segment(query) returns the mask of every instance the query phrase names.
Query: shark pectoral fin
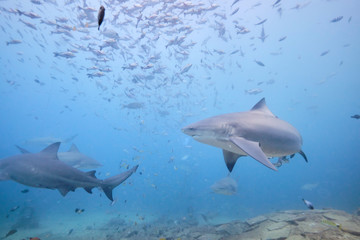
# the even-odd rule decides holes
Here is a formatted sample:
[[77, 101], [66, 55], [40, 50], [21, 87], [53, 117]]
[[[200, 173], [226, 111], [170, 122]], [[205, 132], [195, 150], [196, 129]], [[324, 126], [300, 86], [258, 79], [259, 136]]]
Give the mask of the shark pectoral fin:
[[241, 155], [228, 151], [223, 149], [223, 154], [226, 165], [230, 173], [232, 171], [235, 164], [237, 160]]
[[231, 137], [230, 140], [232, 143], [239, 147], [239, 148], [250, 156], [264, 165], [276, 171], [277, 171], [276, 167], [270, 162], [260, 147], [258, 142], [251, 141], [244, 139], [246, 138], [238, 137]]
[[301, 149], [299, 152], [299, 154], [306, 160], [304, 161], [308, 162], [308, 160], [305, 154]]

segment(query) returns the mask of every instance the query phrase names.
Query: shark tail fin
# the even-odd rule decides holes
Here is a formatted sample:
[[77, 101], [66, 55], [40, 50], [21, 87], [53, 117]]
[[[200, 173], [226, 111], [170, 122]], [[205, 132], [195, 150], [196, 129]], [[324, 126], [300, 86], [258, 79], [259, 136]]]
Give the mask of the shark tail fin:
[[107, 197], [112, 201], [113, 201], [112, 190], [123, 182], [133, 174], [137, 170], [138, 166], [138, 165], [135, 166], [127, 171], [109, 178], [105, 179], [102, 184], [101, 187]]

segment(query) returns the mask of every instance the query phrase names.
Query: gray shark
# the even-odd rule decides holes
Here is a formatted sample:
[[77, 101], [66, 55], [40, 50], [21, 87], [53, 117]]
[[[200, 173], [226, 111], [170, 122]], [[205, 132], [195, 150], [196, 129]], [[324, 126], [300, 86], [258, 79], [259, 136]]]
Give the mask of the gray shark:
[[238, 158], [242, 156], [250, 156], [264, 165], [274, 170], [278, 169], [267, 159], [273, 157], [280, 157], [300, 153], [307, 162], [306, 154], [301, 150], [302, 142], [302, 137], [295, 127], [284, 121], [278, 118], [270, 111], [266, 105], [265, 98], [262, 98], [250, 111], [234, 113], [220, 115], [205, 119], [187, 126], [182, 129], [184, 133], [191, 136], [197, 141], [223, 149], [223, 154], [228, 170], [231, 172]]
[[78, 135], [79, 134], [76, 134], [68, 138], [64, 139], [53, 137], [43, 137], [33, 138], [25, 141], [24, 143], [27, 145], [34, 145], [47, 146], [53, 143], [59, 142], [64, 143], [68, 143], [75, 139]]
[[[96, 168], [102, 166], [99, 162], [94, 159], [83, 154], [79, 151], [75, 144], [74, 145], [73, 143], [68, 152], [58, 152], [57, 155], [59, 159], [60, 160], [73, 167], [81, 169], [91, 169]], [[17, 148], [23, 153], [30, 153], [29, 151], [16, 145]]]
[[0, 160], [0, 180], [12, 180], [25, 185], [40, 188], [57, 189], [64, 196], [70, 191], [75, 191], [76, 188], [84, 188], [88, 193], [92, 193], [92, 188], [96, 187], [100, 187], [108, 198], [113, 202], [112, 190], [127, 179], [129, 177], [137, 170], [138, 165], [127, 171], [103, 180], [97, 179], [95, 176], [95, 171], [83, 172], [66, 164], [58, 159], [57, 154], [60, 145], [60, 141], [50, 145], [39, 153], [26, 153], [5, 158], [5, 159]]
[[237, 189], [238, 187], [237, 183], [234, 179], [229, 176], [226, 177], [221, 179], [216, 182], [211, 186], [211, 190], [215, 193], [225, 195], [231, 196], [229, 195], [234, 195], [237, 193]]

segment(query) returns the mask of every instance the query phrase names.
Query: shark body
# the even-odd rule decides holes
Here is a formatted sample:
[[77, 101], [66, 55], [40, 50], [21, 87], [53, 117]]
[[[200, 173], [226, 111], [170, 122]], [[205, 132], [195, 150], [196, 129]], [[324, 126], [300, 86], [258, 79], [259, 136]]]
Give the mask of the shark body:
[[228, 170], [231, 172], [238, 158], [242, 156], [250, 156], [264, 165], [274, 170], [278, 169], [267, 159], [273, 157], [282, 157], [299, 153], [307, 160], [306, 156], [301, 149], [302, 143], [302, 137], [295, 127], [285, 121], [278, 118], [270, 111], [266, 105], [264, 97], [250, 111], [225, 114], [211, 117], [189, 125], [181, 130], [186, 134], [193, 137], [197, 141], [223, 149], [223, 154]]
[[95, 187], [100, 187], [108, 198], [113, 202], [112, 191], [113, 189], [123, 182], [135, 172], [138, 166], [136, 166], [125, 172], [103, 180], [97, 179], [95, 176], [95, 171], [83, 172], [66, 164], [58, 159], [57, 154], [60, 145], [60, 141], [50, 145], [39, 153], [26, 153], [13, 156], [0, 160], [0, 180], [12, 180], [24, 185], [41, 188], [56, 189], [64, 196], [70, 191], [75, 191], [76, 188], [84, 188], [88, 193], [92, 193], [92, 189]]

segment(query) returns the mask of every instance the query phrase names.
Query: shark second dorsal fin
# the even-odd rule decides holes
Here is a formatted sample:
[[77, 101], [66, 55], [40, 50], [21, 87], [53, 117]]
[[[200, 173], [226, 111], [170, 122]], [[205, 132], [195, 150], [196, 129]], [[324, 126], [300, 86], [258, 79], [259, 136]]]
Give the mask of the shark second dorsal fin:
[[74, 144], [72, 144], [68, 152], [79, 152], [79, 151], [76, 145]]
[[251, 110], [252, 111], [258, 111], [271, 116], [276, 117], [269, 109], [266, 104], [265, 98], [263, 98], [256, 104], [255, 104]]
[[60, 144], [60, 142], [55, 142], [57, 143], [54, 143], [50, 145], [41, 151], [41, 153], [55, 155], [55, 156], [57, 160], [57, 154]]

